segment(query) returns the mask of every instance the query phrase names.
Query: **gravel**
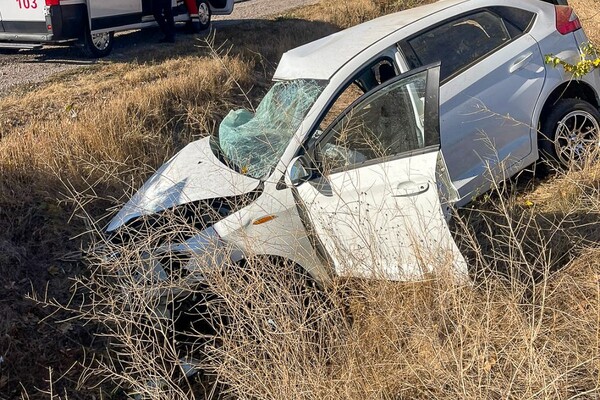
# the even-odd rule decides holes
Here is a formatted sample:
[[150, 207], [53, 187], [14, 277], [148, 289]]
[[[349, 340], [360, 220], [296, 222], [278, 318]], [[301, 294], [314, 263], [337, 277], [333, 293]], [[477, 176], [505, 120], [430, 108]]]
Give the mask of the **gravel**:
[[44, 81], [48, 78], [57, 73], [94, 63], [94, 61], [82, 59], [78, 53], [78, 49], [70, 48], [49, 47], [44, 49], [28, 51], [22, 51], [17, 54], [10, 55], [0, 54], [0, 94], [7, 92], [12, 86], [23, 84], [32, 84]]
[[[40, 83], [58, 73], [95, 64], [95, 60], [86, 59], [82, 57], [80, 50], [74, 47], [62, 47], [49, 46], [36, 50], [23, 50], [16, 54], [0, 54], [0, 95], [5, 94], [16, 85]], [[237, 2], [233, 13], [228, 16], [218, 16], [214, 18], [216, 29], [220, 25], [233, 23], [237, 20], [255, 19], [281, 13], [300, 6], [317, 3], [319, 0], [247, 0], [242, 2]], [[127, 32], [119, 34], [112, 54], [102, 60], [106, 61], [127, 59], [127, 50], [133, 46], [152, 46], [161, 34], [147, 30], [150, 34], [139, 35], [139, 30], [137, 34]]]
[[271, 15], [276, 15], [291, 9], [306, 5], [314, 4], [319, 2], [319, 0], [248, 0], [250, 1], [236, 2], [234, 12], [228, 16], [216, 16], [213, 20], [229, 20], [250, 19], [263, 17]]

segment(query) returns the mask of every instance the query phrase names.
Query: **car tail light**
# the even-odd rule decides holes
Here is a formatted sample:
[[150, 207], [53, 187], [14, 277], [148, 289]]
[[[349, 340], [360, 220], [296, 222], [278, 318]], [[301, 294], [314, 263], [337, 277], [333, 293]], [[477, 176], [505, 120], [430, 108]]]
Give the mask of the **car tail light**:
[[560, 5], [555, 6], [556, 14], [556, 28], [558, 32], [564, 35], [581, 29], [581, 24], [579, 19], [572, 7]]
[[60, 0], [45, 0], [46, 7], [47, 6], [56, 6], [60, 5]]

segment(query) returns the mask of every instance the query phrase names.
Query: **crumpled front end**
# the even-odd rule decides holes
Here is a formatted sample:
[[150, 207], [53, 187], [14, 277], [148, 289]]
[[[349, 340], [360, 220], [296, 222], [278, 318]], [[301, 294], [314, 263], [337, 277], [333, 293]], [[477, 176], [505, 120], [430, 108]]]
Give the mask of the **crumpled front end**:
[[[210, 150], [208, 139], [190, 144], [158, 170], [109, 223], [102, 248], [95, 251], [103, 259], [102, 264], [121, 284], [120, 303], [135, 315], [148, 313], [158, 320], [164, 332], [160, 333], [173, 339], [178, 357], [187, 359], [198, 352], [215, 332], [214, 328], [217, 323], [206, 307], [212, 298], [205, 286], [206, 272], [216, 273], [238, 261], [243, 255], [238, 249], [221, 238], [214, 226], [252, 204], [263, 193], [263, 184], [258, 180], [236, 173], [220, 162]], [[157, 335], [155, 327], [149, 327], [146, 336], [153, 337]]]

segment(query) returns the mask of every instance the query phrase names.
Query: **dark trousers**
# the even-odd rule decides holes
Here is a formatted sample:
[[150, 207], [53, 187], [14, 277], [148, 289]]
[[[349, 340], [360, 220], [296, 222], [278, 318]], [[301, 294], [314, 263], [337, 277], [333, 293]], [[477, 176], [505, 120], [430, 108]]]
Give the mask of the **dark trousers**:
[[164, 34], [166, 38], [174, 39], [175, 33], [175, 28], [173, 12], [171, 4], [171, 0], [153, 0], [153, 14], [155, 19], [159, 25]]

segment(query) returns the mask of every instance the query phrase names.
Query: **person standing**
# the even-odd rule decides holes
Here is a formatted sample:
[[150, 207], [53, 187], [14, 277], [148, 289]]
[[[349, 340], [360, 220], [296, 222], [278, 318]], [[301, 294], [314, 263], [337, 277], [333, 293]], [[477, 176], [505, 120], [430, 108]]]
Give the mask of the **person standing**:
[[171, 0], [153, 0], [153, 12], [155, 20], [156, 20], [165, 36], [165, 37], [158, 42], [162, 43], [174, 43], [175, 39], [175, 26]]

